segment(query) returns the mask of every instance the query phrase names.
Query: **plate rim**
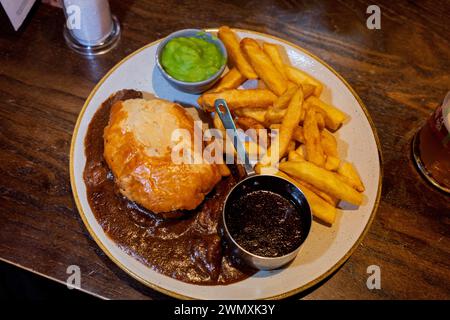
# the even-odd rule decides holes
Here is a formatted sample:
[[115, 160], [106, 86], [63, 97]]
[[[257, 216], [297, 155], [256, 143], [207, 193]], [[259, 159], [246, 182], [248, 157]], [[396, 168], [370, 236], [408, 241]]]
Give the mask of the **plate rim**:
[[[279, 41], [300, 51], [316, 60], [334, 74], [346, 87], [357, 101], [360, 107], [363, 111], [370, 125], [377, 147], [380, 173], [378, 179], [378, 184], [377, 193], [372, 211], [369, 219], [363, 231], [353, 245], [341, 259], [340, 259], [330, 268], [320, 276], [299, 287], [277, 295], [266, 297], [258, 299], [276, 300], [285, 298], [294, 295], [314, 286], [322, 281], [332, 274], [340, 267], [344, 264], [355, 251], [367, 234], [373, 222], [380, 203], [383, 173], [383, 159], [381, 151], [381, 144], [373, 121], [365, 105], [359, 96], [350, 85], [342, 76], [323, 60], [314, 54], [294, 43], [270, 34], [246, 29], [236, 28], [231, 29], [240, 32], [244, 32], [270, 38]], [[79, 199], [75, 181], [74, 164], [74, 154], [75, 144], [81, 122], [88, 105], [100, 87], [113, 72], [128, 60], [142, 51], [162, 41], [166, 37], [163, 37], [141, 47], [123, 58], [112, 67], [96, 84], [86, 99], [77, 117], [77, 120], [72, 134], [70, 152], [70, 178], [72, 193], [79, 214], [87, 230], [92, 238], [104, 253], [121, 269], [130, 276], [141, 283], [157, 291], [172, 297], [185, 300], [195, 298], [166, 289], [151, 282], [134, 273], [114, 257], [111, 253], [103, 244], [91, 227], [84, 212]], [[208, 32], [217, 32], [219, 28], [200, 28]]]

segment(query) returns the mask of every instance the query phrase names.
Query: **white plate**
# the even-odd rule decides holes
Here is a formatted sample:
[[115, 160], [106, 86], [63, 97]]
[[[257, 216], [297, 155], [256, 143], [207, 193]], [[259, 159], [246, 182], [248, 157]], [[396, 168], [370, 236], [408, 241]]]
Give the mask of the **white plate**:
[[278, 44], [284, 47], [292, 64], [309, 73], [325, 84], [322, 99], [335, 105], [348, 114], [351, 120], [338, 131], [339, 151], [342, 157], [355, 164], [366, 187], [366, 202], [357, 209], [339, 210], [336, 222], [331, 228], [314, 222], [310, 236], [305, 243], [302, 253], [287, 267], [277, 271], [260, 272], [245, 280], [230, 285], [210, 286], [193, 285], [176, 280], [156, 272], [129, 256], [108, 238], [96, 220], [87, 200], [83, 172], [85, 166], [84, 139], [90, 120], [102, 102], [115, 92], [124, 89], [132, 89], [154, 93], [158, 96], [169, 100], [195, 104], [197, 96], [180, 92], [172, 88], [159, 73], [155, 65], [155, 55], [159, 40], [136, 51], [121, 61], [107, 73], [90, 94], [78, 118], [72, 140], [70, 159], [70, 169], [73, 194], [80, 214], [88, 230], [97, 243], [112, 260], [127, 273], [141, 282], [163, 293], [180, 298], [215, 299], [248, 299], [281, 298], [294, 294], [314, 285], [337, 269], [354, 251], [367, 231], [373, 219], [378, 205], [381, 188], [381, 169], [379, 144], [374, 127], [364, 106], [356, 94], [345, 81], [330, 67], [318, 58], [297, 46], [269, 35], [243, 30], [237, 30], [240, 37], [250, 37]]

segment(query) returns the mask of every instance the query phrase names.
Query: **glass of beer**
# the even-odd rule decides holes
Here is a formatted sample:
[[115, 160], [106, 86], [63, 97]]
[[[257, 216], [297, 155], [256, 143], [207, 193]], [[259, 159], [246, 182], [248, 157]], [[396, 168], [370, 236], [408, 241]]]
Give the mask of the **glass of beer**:
[[413, 158], [416, 165], [421, 174], [433, 185], [442, 191], [450, 194], [450, 92], [448, 92], [444, 100], [443, 104], [436, 109], [433, 114], [426, 123], [415, 135], [412, 142], [412, 148]]

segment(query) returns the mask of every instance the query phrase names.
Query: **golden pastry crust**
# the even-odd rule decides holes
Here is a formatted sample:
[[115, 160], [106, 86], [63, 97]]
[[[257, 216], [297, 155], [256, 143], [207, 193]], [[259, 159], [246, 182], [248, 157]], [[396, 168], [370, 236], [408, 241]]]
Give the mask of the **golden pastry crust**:
[[114, 176], [121, 193], [129, 199], [155, 213], [159, 213], [185, 209], [190, 210], [196, 208], [203, 200], [206, 194], [210, 192], [221, 178], [220, 172], [215, 164], [177, 164], [173, 162], [171, 157], [172, 147], [176, 144], [170, 140], [174, 129], [185, 129], [189, 131], [193, 140], [194, 134], [194, 123], [192, 117], [179, 105], [164, 100], [156, 99], [149, 100], [141, 99], [132, 99], [115, 103], [111, 109], [109, 123], [104, 130], [104, 157]]

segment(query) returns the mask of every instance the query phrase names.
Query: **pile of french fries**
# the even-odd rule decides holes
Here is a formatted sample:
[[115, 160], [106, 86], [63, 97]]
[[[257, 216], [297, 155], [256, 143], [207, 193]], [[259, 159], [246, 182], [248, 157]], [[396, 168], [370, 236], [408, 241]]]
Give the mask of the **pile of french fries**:
[[[271, 145], [263, 159], [255, 167], [257, 173], [267, 167], [267, 159], [274, 148], [278, 148], [279, 158], [279, 170], [276, 174], [289, 180], [301, 188], [307, 198], [315, 217], [330, 225], [336, 220], [336, 208], [340, 200], [359, 206], [363, 201], [364, 186], [354, 166], [339, 157], [336, 138], [333, 133], [339, 129], [347, 119], [346, 115], [336, 107], [321, 100], [320, 96], [324, 85], [305, 72], [286, 63], [279, 46], [266, 42], [260, 43], [250, 38], [239, 39], [235, 32], [226, 26], [219, 28], [218, 36], [224, 44], [228, 52], [230, 67], [229, 71], [216, 83], [214, 87], [199, 97], [198, 103], [205, 111], [214, 111], [214, 101], [219, 98], [225, 99], [234, 116], [236, 124], [244, 130], [248, 128], [278, 130], [278, 145]], [[247, 79], [260, 79], [258, 89], [238, 89]], [[213, 124], [216, 128], [224, 130], [219, 118], [214, 114]]]

